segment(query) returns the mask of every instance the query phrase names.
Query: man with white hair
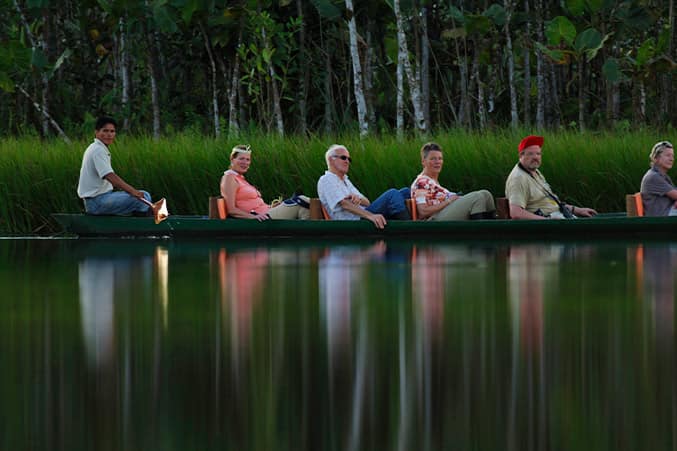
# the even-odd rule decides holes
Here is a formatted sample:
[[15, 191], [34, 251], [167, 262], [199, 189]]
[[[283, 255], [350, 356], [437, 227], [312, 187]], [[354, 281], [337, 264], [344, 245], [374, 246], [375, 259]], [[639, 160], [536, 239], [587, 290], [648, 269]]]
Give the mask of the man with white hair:
[[347, 174], [352, 162], [349, 151], [342, 145], [334, 144], [324, 153], [328, 169], [318, 182], [317, 191], [322, 204], [332, 219], [339, 220], [353, 220], [366, 219], [372, 222], [376, 227], [381, 229], [385, 227], [388, 219], [403, 220], [412, 219], [405, 205], [405, 199], [410, 197], [410, 188], [394, 189], [389, 189], [376, 199], [373, 203], [356, 188], [350, 181]]

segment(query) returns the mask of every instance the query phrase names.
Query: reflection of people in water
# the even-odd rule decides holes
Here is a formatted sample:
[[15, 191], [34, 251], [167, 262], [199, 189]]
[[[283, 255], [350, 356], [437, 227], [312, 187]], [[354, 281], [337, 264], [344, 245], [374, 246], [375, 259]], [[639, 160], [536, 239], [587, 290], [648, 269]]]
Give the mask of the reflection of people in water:
[[112, 260], [92, 258], [88, 258], [79, 263], [79, 287], [81, 314], [84, 342], [89, 365], [98, 368], [106, 366], [111, 362], [113, 353], [114, 331], [115, 262]]
[[221, 297], [224, 310], [230, 312], [231, 318], [231, 331], [234, 354], [237, 359], [237, 351], [248, 343], [251, 329], [252, 315], [256, 305], [260, 302], [264, 287], [265, 274], [269, 259], [269, 251], [265, 249], [256, 249], [238, 252], [228, 252], [224, 249], [220, 249], [218, 255], [219, 278], [221, 289]]
[[657, 338], [661, 341], [671, 342], [673, 338], [674, 326], [675, 268], [677, 268], [677, 249], [663, 244], [653, 245], [641, 245], [637, 254], [643, 269], [643, 291], [645, 299], [653, 310]]
[[375, 244], [367, 248], [361, 248], [353, 246], [334, 246], [325, 257], [321, 258], [319, 264], [319, 292], [321, 313], [326, 322], [328, 344], [330, 352], [335, 349], [340, 349], [350, 342], [351, 299], [356, 295], [355, 291], [363, 289], [362, 281], [366, 267], [364, 264], [374, 258], [380, 258], [385, 254], [386, 246], [382, 240]]
[[436, 335], [442, 331], [444, 315], [444, 291], [446, 266], [447, 258], [434, 247], [416, 248], [412, 256], [412, 297], [421, 319], [420, 324], [428, 333]]
[[553, 281], [548, 279], [548, 269], [550, 264], [558, 262], [560, 258], [561, 250], [559, 246], [547, 245], [526, 245], [510, 247], [509, 268], [510, 299], [513, 315], [513, 322], [516, 326], [514, 333], [519, 331], [520, 342], [525, 351], [532, 351], [541, 350], [543, 345], [543, 323], [544, 319], [543, 304], [544, 291], [546, 286], [551, 286]]

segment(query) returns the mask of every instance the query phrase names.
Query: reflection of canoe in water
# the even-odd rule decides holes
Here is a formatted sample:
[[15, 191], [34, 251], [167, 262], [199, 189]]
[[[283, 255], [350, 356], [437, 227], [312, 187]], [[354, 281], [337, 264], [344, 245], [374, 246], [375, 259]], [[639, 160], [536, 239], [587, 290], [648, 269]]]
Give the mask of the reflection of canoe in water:
[[126, 237], [213, 237], [363, 237], [371, 236], [378, 237], [398, 236], [413, 238], [444, 237], [451, 239], [462, 238], [493, 239], [515, 238], [538, 239], [637, 238], [677, 239], [677, 217], [626, 217], [624, 213], [601, 214], [597, 217], [572, 220], [526, 221], [504, 220], [447, 221], [390, 221], [384, 230], [376, 230], [370, 221], [280, 220], [263, 221], [231, 219], [224, 220], [211, 219], [201, 216], [171, 216], [157, 226], [152, 218], [134, 217], [96, 216], [77, 214], [53, 214], [54, 217], [67, 233], [85, 237], [107, 236]]

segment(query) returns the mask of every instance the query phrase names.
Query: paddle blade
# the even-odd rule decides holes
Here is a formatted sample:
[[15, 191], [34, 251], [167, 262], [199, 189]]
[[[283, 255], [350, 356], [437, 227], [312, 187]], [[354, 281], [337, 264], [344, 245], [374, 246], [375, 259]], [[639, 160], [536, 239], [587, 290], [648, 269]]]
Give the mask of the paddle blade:
[[165, 198], [163, 198], [153, 204], [152, 208], [155, 224], [158, 224], [167, 218], [169, 214], [166, 204]]

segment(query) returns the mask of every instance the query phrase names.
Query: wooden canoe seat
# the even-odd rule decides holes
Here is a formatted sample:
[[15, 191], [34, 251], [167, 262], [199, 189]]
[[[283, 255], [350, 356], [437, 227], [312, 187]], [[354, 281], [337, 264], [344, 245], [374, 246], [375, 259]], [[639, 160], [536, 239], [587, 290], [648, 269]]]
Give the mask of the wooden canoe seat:
[[496, 201], [496, 205], [497, 217], [499, 219], [511, 219], [510, 212], [509, 200], [505, 197], [497, 197], [495, 201]]
[[416, 205], [413, 199], [409, 198], [411, 199], [405, 199], [405, 204], [410, 214], [412, 220], [417, 220], [417, 210]]
[[626, 212], [628, 217], [640, 217], [644, 216], [644, 211], [642, 199], [640, 193], [626, 195]]
[[224, 198], [220, 196], [210, 196], [209, 199], [209, 206], [208, 215], [209, 219], [220, 219], [225, 220], [227, 217], [227, 209], [226, 202]]
[[329, 220], [330, 218], [319, 198], [310, 198], [310, 220]]

